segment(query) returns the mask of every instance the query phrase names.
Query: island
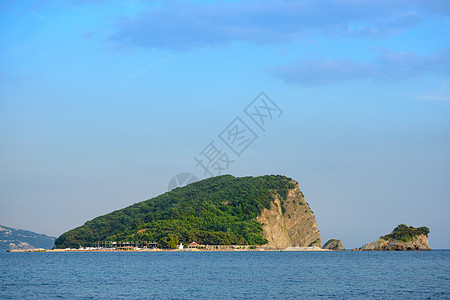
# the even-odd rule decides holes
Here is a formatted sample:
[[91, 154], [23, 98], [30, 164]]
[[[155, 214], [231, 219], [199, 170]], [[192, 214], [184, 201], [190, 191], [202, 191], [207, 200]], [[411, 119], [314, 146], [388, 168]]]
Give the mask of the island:
[[428, 227], [424, 227], [415, 228], [404, 224], [400, 224], [394, 229], [392, 233], [382, 236], [378, 240], [364, 245], [360, 248], [355, 249], [353, 250], [368, 251], [428, 251], [432, 250], [428, 243], [428, 235], [430, 231]]
[[55, 249], [91, 249], [106, 248], [177, 249], [181, 244], [192, 245], [191, 249], [226, 249], [259, 250], [302, 249], [321, 250], [321, 238], [314, 214], [295, 180], [281, 175], [268, 175], [256, 177], [236, 177], [229, 175], [223, 175], [202, 180], [173, 190], [151, 199], [137, 203], [91, 220], [81, 226], [64, 233], [55, 242]]

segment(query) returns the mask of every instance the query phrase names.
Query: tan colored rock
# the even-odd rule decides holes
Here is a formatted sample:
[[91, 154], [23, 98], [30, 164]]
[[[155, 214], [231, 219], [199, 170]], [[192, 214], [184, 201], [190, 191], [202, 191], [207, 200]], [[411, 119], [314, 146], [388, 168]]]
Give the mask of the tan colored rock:
[[264, 237], [269, 241], [264, 247], [279, 249], [283, 249], [292, 245], [289, 237], [284, 218], [281, 208], [280, 198], [276, 197], [270, 209], [264, 209], [261, 214], [257, 219], [262, 225], [264, 232]]
[[432, 250], [428, 243], [428, 237], [425, 235], [420, 235], [413, 238], [409, 241], [405, 242], [397, 240], [386, 240], [381, 238], [374, 242], [363, 245], [360, 249], [362, 251], [404, 251], [413, 250], [428, 251]]
[[342, 243], [342, 240], [332, 239], [330, 239], [330, 240], [326, 242], [322, 248], [323, 249], [325, 249], [337, 251], [341, 251], [345, 250]]
[[[300, 190], [297, 182], [293, 181], [295, 187], [288, 191], [288, 195], [283, 202], [278, 194], [274, 200], [270, 209], [264, 209], [261, 214], [257, 219], [262, 225], [265, 238], [269, 241], [264, 248], [279, 249], [295, 246], [301, 247], [316, 246], [321, 247], [321, 239], [317, 224], [314, 215]], [[284, 214], [282, 208], [284, 206]]]

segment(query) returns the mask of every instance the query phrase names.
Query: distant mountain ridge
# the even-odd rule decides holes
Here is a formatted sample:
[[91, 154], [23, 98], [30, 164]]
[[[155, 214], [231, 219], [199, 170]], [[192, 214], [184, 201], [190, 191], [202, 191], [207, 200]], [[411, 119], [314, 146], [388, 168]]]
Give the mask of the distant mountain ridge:
[[6, 226], [0, 225], [0, 250], [23, 249], [30, 249], [37, 248], [52, 249], [54, 245], [55, 237], [51, 237], [44, 234], [41, 234], [26, 230], [12, 228]]

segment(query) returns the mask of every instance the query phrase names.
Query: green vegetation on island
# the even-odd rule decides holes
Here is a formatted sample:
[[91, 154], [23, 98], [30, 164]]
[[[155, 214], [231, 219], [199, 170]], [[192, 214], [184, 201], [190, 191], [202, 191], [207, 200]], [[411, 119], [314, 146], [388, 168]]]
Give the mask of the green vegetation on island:
[[380, 238], [384, 240], [396, 240], [400, 241], [405, 242], [411, 241], [414, 237], [421, 235], [424, 235], [428, 237], [428, 235], [430, 231], [428, 227], [423, 227], [415, 228], [411, 226], [408, 226], [404, 224], [400, 224], [394, 229], [392, 233], [386, 235], [381, 237]]
[[269, 175], [257, 177], [248, 177], [236, 178], [230, 175], [225, 175], [207, 179], [178, 188], [156, 197], [96, 218], [79, 227], [62, 234], [55, 242], [55, 248], [72, 248], [82, 246], [95, 246], [98, 241], [156, 241], [161, 248], [174, 248], [181, 242], [185, 244], [193, 241], [202, 244], [231, 245], [235, 244], [248, 245], [264, 244], [268, 241], [262, 236], [263, 230], [261, 224], [255, 219], [265, 208], [269, 209], [275, 196], [278, 195], [282, 203], [287, 196], [288, 190], [296, 187], [291, 178], [278, 175]]

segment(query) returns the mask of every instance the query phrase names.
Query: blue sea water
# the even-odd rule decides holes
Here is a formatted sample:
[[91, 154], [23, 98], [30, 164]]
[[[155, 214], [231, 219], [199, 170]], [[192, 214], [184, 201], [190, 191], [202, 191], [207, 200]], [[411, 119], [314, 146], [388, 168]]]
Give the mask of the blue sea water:
[[219, 299], [242, 298], [273, 299], [287, 298], [378, 299], [450, 299], [450, 250], [436, 250], [429, 252], [226, 252], [169, 252], [51, 253], [0, 253], [0, 299], [46, 299], [59, 298], [82, 299], [160, 298], [181, 299], [204, 298]]

